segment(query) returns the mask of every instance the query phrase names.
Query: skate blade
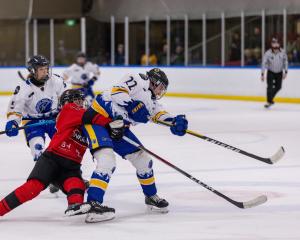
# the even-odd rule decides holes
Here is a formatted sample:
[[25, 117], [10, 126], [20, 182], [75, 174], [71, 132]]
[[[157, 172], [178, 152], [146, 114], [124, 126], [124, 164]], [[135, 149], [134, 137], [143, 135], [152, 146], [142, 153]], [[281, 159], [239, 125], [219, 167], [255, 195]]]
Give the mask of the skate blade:
[[165, 214], [169, 212], [168, 207], [160, 208], [150, 205], [147, 205], [147, 209], [149, 213], [158, 213]]
[[90, 204], [83, 204], [83, 206], [82, 204], [78, 210], [70, 210], [65, 213], [66, 216], [72, 216], [86, 214], [91, 208]]
[[98, 214], [100, 213], [88, 213], [85, 220], [86, 223], [95, 223], [99, 222], [108, 221], [114, 218], [115, 217], [115, 213], [111, 212], [107, 212], [109, 213]]

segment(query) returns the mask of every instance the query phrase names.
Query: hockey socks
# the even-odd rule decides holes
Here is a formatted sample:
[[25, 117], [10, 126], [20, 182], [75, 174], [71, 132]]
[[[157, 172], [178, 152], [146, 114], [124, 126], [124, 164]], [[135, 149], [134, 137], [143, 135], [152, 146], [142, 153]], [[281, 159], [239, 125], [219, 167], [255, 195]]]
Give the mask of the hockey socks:
[[77, 177], [70, 177], [63, 183], [63, 187], [67, 194], [68, 205], [79, 204], [83, 203], [84, 198], [85, 186], [84, 181], [81, 179]]
[[96, 201], [101, 203], [103, 202], [103, 198], [109, 182], [110, 178], [111, 177], [107, 174], [105, 174], [94, 171], [91, 177], [90, 184], [88, 191], [87, 190], [88, 195], [87, 200], [88, 202], [92, 201]]
[[142, 174], [138, 174], [137, 172], [137, 176], [143, 191], [144, 195], [148, 196], [152, 196], [156, 194], [157, 192], [153, 170], [152, 170], [148, 173]]
[[20, 205], [38, 196], [41, 191], [44, 190], [44, 184], [40, 182], [41, 181], [35, 179], [31, 179], [26, 182], [26, 183], [19, 187], [14, 191], [1, 200], [0, 205], [0, 216], [2, 216], [9, 212]]

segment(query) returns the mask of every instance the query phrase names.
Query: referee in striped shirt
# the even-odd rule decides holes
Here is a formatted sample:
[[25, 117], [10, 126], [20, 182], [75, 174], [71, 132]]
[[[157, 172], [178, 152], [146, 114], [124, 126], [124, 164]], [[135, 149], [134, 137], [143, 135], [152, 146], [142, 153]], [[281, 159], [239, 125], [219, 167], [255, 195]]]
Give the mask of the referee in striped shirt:
[[272, 38], [271, 45], [271, 49], [265, 52], [263, 59], [261, 73], [261, 80], [264, 81], [265, 77], [265, 71], [267, 68], [267, 103], [263, 107], [268, 108], [274, 104], [273, 100], [275, 96], [281, 88], [282, 84], [282, 80], [286, 78], [288, 70], [288, 62], [287, 55], [284, 50], [280, 48], [280, 44], [276, 38]]

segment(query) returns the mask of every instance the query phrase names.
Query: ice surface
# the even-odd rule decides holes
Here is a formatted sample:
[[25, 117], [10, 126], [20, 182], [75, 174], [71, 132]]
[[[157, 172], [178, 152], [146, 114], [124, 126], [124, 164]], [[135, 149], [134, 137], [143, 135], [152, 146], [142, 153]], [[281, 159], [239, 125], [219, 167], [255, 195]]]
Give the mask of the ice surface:
[[[133, 130], [140, 138], [146, 147], [216, 189], [238, 201], [246, 201], [263, 194], [268, 195], [268, 202], [255, 208], [247, 209], [237, 208], [158, 161], [154, 161], [154, 166], [159, 194], [170, 202], [170, 213], [163, 215], [147, 214], [142, 193], [138, 184], [133, 167], [126, 161], [118, 158], [118, 166], [109, 186], [105, 200], [105, 204], [116, 208], [116, 218], [110, 222], [85, 225], [83, 216], [75, 217], [65, 217], [63, 213], [66, 208], [66, 198], [60, 193], [57, 199], [46, 190], [34, 200], [21, 206], [0, 219], [0, 240], [16, 239], [21, 240], [48, 240], [70, 239], [74, 240], [93, 239], [132, 240], [136, 239], [193, 240], [205, 239], [252, 240], [268, 239], [277, 240], [300, 239], [300, 140], [300, 105], [276, 104], [269, 110], [265, 110], [262, 103], [193, 99], [166, 98], [161, 100], [168, 110], [177, 114], [185, 113], [189, 121], [190, 129], [261, 156], [270, 157], [281, 145], [285, 147], [286, 153], [282, 160], [273, 165], [268, 165], [191, 136], [178, 137], [171, 135], [167, 128], [153, 124], [136, 126]], [[0, 135], [0, 198], [5, 196], [25, 181], [33, 165], [29, 150], [25, 144], [23, 132], [18, 137], [12, 138]], [[5, 127], [5, 112], [9, 97], [0, 97], [0, 130]], [[83, 165], [84, 175], [87, 179], [95, 166], [87, 152]]]

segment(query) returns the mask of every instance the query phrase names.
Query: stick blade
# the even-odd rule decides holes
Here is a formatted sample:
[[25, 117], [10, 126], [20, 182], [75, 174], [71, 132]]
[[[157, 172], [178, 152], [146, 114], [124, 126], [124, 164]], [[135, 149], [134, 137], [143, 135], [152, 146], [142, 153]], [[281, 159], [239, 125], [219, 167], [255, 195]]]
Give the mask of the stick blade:
[[267, 200], [267, 196], [265, 195], [261, 195], [254, 199], [246, 202], [243, 202], [243, 208], [250, 208], [258, 206], [266, 202]]
[[273, 164], [277, 162], [284, 156], [285, 152], [284, 148], [281, 146], [280, 148], [270, 159], [272, 163]]

